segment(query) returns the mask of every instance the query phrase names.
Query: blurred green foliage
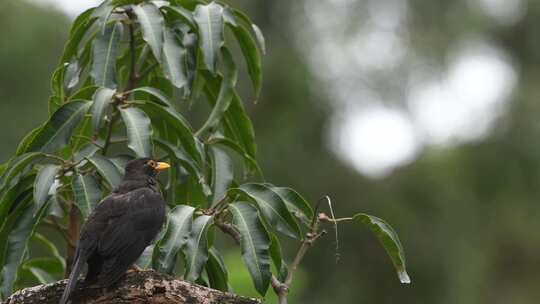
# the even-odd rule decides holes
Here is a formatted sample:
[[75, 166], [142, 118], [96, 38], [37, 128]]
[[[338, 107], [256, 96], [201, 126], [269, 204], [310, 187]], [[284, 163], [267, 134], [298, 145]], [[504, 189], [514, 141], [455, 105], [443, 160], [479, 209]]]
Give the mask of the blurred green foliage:
[[[360, 209], [385, 217], [399, 233], [407, 253], [409, 269], [413, 282], [409, 287], [400, 285], [389, 262], [372, 236], [355, 225], [340, 225], [340, 263], [335, 263], [335, 245], [330, 233], [310, 251], [303, 265], [307, 283], [296, 303], [437, 303], [447, 304], [500, 303], [536, 303], [540, 297], [540, 257], [540, 204], [540, 145], [539, 104], [536, 92], [539, 79], [540, 45], [537, 31], [540, 18], [540, 7], [531, 1], [528, 9], [520, 21], [510, 26], [498, 27], [479, 16], [467, 13], [468, 1], [411, 1], [414, 34], [425, 38], [418, 42], [417, 49], [439, 50], [438, 54], [424, 53], [442, 61], [440, 53], [455, 40], [456, 35], [469, 31], [487, 31], [492, 39], [504, 47], [519, 67], [519, 83], [509, 111], [494, 132], [484, 141], [444, 150], [429, 149], [414, 163], [381, 180], [368, 180], [343, 163], [327, 150], [324, 136], [331, 109], [331, 103], [307, 68], [304, 56], [297, 51], [292, 36], [286, 34], [288, 20], [295, 17], [286, 10], [288, 1], [234, 1], [244, 6], [265, 34], [268, 46], [264, 67], [265, 78], [261, 99], [248, 107], [255, 124], [259, 149], [258, 157], [268, 180], [293, 186], [313, 201], [326, 194], [332, 197], [339, 216]], [[35, 8], [22, 11], [23, 1], [7, 1], [0, 15], [1, 36], [5, 42], [0, 47], [0, 88], [3, 140], [0, 146], [0, 154], [4, 160], [13, 152], [22, 136], [46, 117], [47, 86], [68, 30], [67, 21], [57, 13]], [[296, 248], [286, 247], [289, 254]]]

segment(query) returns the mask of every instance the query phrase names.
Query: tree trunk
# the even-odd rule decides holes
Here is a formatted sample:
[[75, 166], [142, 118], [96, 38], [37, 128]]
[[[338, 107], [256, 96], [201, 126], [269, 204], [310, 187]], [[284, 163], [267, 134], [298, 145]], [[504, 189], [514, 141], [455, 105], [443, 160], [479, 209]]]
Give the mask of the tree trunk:
[[[260, 300], [246, 298], [208, 288], [171, 277], [154, 271], [136, 271], [128, 272], [125, 278], [113, 286], [107, 289], [87, 288], [77, 288], [72, 297], [72, 303], [89, 304], [121, 303], [138, 304], [163, 304], [167, 303], [178, 304], [262, 304]], [[62, 280], [54, 283], [27, 288], [16, 292], [6, 300], [3, 304], [57, 304], [64, 290], [67, 280]]]

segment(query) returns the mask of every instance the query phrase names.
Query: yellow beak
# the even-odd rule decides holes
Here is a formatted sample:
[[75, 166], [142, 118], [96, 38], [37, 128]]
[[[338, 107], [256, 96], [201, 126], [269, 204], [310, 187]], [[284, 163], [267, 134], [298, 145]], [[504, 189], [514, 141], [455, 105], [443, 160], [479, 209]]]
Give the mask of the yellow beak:
[[162, 162], [157, 162], [157, 164], [155, 168], [155, 170], [160, 171], [170, 168], [170, 165], [168, 163]]

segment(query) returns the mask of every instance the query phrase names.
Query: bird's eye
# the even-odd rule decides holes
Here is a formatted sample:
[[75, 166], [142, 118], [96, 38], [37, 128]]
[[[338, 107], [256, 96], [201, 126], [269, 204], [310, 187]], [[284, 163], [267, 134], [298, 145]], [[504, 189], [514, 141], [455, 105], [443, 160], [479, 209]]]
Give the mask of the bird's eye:
[[153, 168], [157, 167], [157, 163], [153, 160], [151, 160], [147, 162], [147, 166], [148, 165]]

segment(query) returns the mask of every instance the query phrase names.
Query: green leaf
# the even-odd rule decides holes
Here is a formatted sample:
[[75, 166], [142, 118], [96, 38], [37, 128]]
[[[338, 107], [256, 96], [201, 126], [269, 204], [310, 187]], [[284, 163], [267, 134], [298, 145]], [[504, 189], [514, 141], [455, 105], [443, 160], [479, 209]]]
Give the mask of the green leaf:
[[195, 208], [185, 205], [178, 205], [169, 212], [169, 219], [166, 231], [163, 237], [156, 245], [154, 252], [153, 264], [155, 269], [160, 272], [171, 274], [173, 274], [178, 252], [185, 246], [189, 238], [193, 223], [193, 216]]
[[[245, 111], [239, 96], [235, 92], [228, 108], [224, 115], [224, 126], [226, 135], [234, 141], [240, 143], [245, 151], [252, 157], [255, 158], [256, 150], [255, 136], [252, 123]], [[205, 82], [205, 92], [208, 97], [209, 102], [217, 99], [215, 92], [219, 91], [220, 84], [219, 77], [214, 77], [207, 72], [201, 70], [201, 74], [204, 76]]]
[[295, 238], [301, 238], [301, 232], [297, 222], [289, 211], [284, 200], [274, 191], [269, 187], [263, 184], [250, 183], [240, 186], [240, 188], [232, 189], [232, 193], [244, 194], [259, 207], [264, 218], [270, 225], [283, 234]]
[[102, 191], [96, 178], [90, 174], [83, 175], [78, 173], [72, 180], [72, 186], [75, 203], [82, 215], [85, 220], [87, 219], [93, 209], [96, 207], [100, 200], [102, 195]]
[[213, 206], [219, 202], [226, 194], [234, 178], [234, 170], [233, 161], [222, 147], [215, 145], [209, 147], [211, 157], [212, 165], [212, 195], [211, 206]]
[[257, 209], [245, 202], [237, 202], [227, 206], [233, 215], [234, 223], [240, 232], [241, 238], [240, 245], [243, 259], [252, 278], [256, 290], [263, 296], [265, 295], [269, 286], [271, 277], [270, 264], [270, 256], [269, 252], [271, 240], [264, 226], [259, 217]]
[[17, 146], [16, 155], [18, 156], [26, 152], [27, 151], [30, 144], [41, 130], [44, 126], [39, 126], [26, 135], [20, 143], [18, 147]]
[[44, 157], [43, 153], [32, 152], [34, 153], [26, 153], [17, 157], [10, 161], [5, 171], [0, 180], [0, 191], [4, 191], [6, 186], [13, 182], [14, 177], [22, 172], [30, 165], [34, 162]]
[[57, 261], [61, 264], [62, 268], [62, 272], [63, 274], [63, 269], [65, 269], [66, 263], [64, 258], [59, 252], [55, 244], [41, 234], [37, 233], [33, 234], [33, 239], [37, 241], [44, 247], [49, 250], [49, 251]]
[[94, 132], [98, 132], [99, 128], [100, 128], [103, 117], [111, 105], [113, 97], [116, 94], [116, 90], [104, 87], [100, 87], [95, 93], [93, 99], [94, 101], [92, 107], [92, 127]]
[[148, 95], [155, 97], [157, 99], [151, 99], [154, 100], [159, 104], [163, 106], [169, 107], [173, 107], [167, 95], [158, 89], [151, 87], [140, 87], [135, 89], [134, 89], [130, 92], [134, 93], [139, 92], [145, 93]]
[[139, 157], [151, 157], [153, 148], [151, 139], [152, 135], [151, 121], [145, 113], [139, 109], [132, 107], [119, 110], [127, 129], [128, 143], [128, 147]]
[[35, 180], [33, 192], [36, 209], [35, 207], [36, 212], [40, 210], [43, 205], [47, 202], [49, 196], [49, 192], [51, 188], [60, 169], [60, 166], [56, 165], [47, 164], [42, 167], [38, 172]]
[[154, 103], [147, 102], [139, 105], [137, 105], [149, 115], [154, 125], [158, 124], [165, 123], [173, 129], [180, 140], [183, 147], [190, 157], [200, 164], [202, 163], [203, 157], [197, 146], [197, 140], [194, 136], [191, 128], [186, 120], [177, 112], [170, 108], [163, 107]]
[[107, 182], [111, 187], [111, 188], [115, 188], [121, 183], [122, 177], [120, 173], [113, 163], [109, 159], [97, 154], [93, 156], [86, 159], [96, 168], [99, 173]]
[[108, 20], [112, 14], [113, 11], [115, 7], [110, 1], [103, 1], [99, 6], [95, 8], [94, 12], [92, 13], [92, 17], [97, 18], [98, 18], [98, 24], [101, 32], [105, 32]]
[[249, 74], [253, 83], [254, 88], [256, 97], [258, 96], [262, 87], [262, 63], [260, 54], [256, 44], [249, 31], [242, 25], [235, 26], [231, 25], [230, 27], [239, 43], [241, 49], [245, 59]]
[[276, 187], [272, 186], [272, 190], [276, 192], [285, 202], [288, 208], [299, 218], [305, 223], [309, 225], [314, 215], [314, 211], [304, 198], [298, 193], [294, 190], [290, 188], [284, 187]]
[[246, 153], [245, 150], [236, 143], [229, 139], [221, 136], [214, 136], [209, 139], [209, 144], [214, 145], [218, 145], [227, 147], [232, 150], [236, 152], [238, 155], [244, 159], [245, 166], [251, 171], [257, 173], [261, 179], [264, 179], [262, 171], [258, 164], [256, 160]]
[[202, 188], [202, 192], [207, 196], [211, 195], [211, 190], [206, 181], [205, 176], [201, 172], [200, 167], [195, 163], [182, 151], [178, 147], [174, 146], [167, 142], [157, 138], [154, 138], [154, 143], [167, 153], [169, 156], [179, 162], [182, 166], [198, 183]]
[[392, 262], [396, 270], [401, 283], [409, 284], [411, 281], [406, 271], [406, 263], [403, 248], [397, 234], [390, 225], [380, 218], [363, 213], [358, 213], [353, 218], [354, 220], [367, 226], [378, 239], [386, 251]]
[[228, 283], [228, 273], [221, 255], [214, 247], [211, 247], [209, 251], [209, 257], [205, 268], [208, 278], [209, 283], [211, 288], [219, 290], [226, 292], [230, 291]]
[[33, 187], [36, 175], [34, 174], [30, 174], [25, 176], [15, 183], [8, 189], [3, 194], [0, 199], [0, 219], [5, 219], [10, 211], [14, 207], [18, 197], [23, 194], [28, 192], [32, 192], [31, 188]]
[[61, 106], [49, 119], [40, 131], [36, 135], [29, 145], [27, 150], [31, 152], [39, 151], [47, 153], [51, 153], [65, 147], [69, 142], [73, 132], [84, 116], [91, 104], [86, 101], [82, 101], [78, 100], [67, 103]]
[[161, 8], [165, 11], [172, 15], [179, 17], [192, 28], [195, 28], [195, 19], [194, 21], [192, 12], [184, 8], [179, 6], [174, 6], [168, 5]]
[[186, 271], [184, 278], [188, 281], [193, 282], [198, 279], [208, 259], [208, 240], [207, 236], [208, 230], [213, 221], [213, 216], [201, 215], [193, 221], [191, 232], [183, 250], [186, 260]]
[[277, 276], [280, 281], [283, 282], [285, 281], [288, 274], [288, 270], [285, 262], [282, 256], [282, 251], [280, 243], [275, 234], [271, 234], [271, 243], [269, 251], [273, 263], [276, 269], [278, 275]]
[[70, 91], [75, 87], [76, 87], [80, 80], [81, 67], [79, 65], [78, 61], [74, 59], [70, 62], [66, 68], [64, 77], [63, 82], [64, 80], [64, 90], [69, 92]]
[[197, 24], [199, 32], [199, 44], [203, 54], [204, 62], [210, 72], [215, 73], [217, 57], [218, 51], [224, 43], [223, 29], [224, 29], [222, 14], [223, 16], [223, 7], [215, 2], [213, 2], [207, 5], [197, 5], [194, 14], [194, 19]]
[[264, 36], [261, 30], [256, 24], [253, 24], [251, 25], [256, 37], [260, 48], [263, 55], [266, 54], [266, 44]]
[[69, 36], [69, 39], [64, 49], [63, 55], [60, 61], [62, 63], [69, 62], [73, 56], [77, 55], [78, 48], [81, 41], [87, 32], [96, 20], [93, 16], [95, 8], [92, 8], [87, 10], [78, 16], [73, 23]]
[[164, 37], [162, 62], [162, 66], [165, 77], [177, 88], [181, 88], [187, 85], [186, 68], [186, 58], [187, 52], [185, 48], [181, 45], [172, 29], [166, 28], [163, 33]]
[[47, 284], [55, 282], [60, 278], [63, 272], [63, 268], [61, 263], [57, 260], [52, 258], [34, 258], [23, 263], [21, 269], [30, 271], [33, 276], [38, 280], [40, 284]]
[[143, 39], [147, 42], [151, 49], [156, 59], [160, 62], [161, 60], [161, 53], [163, 45], [163, 34], [164, 20], [162, 15], [158, 8], [152, 3], [145, 3], [135, 6], [133, 6], [133, 10], [140, 24], [142, 29]]
[[152, 258], [155, 246], [156, 245], [150, 245], [145, 248], [145, 249], [141, 255], [138, 259], [135, 264], [139, 267], [143, 269], [147, 269], [151, 268], [152, 264]]
[[[7, 235], [7, 239], [2, 243], [5, 247], [3, 252], [5, 253], [2, 259], [2, 269], [0, 272], [0, 292], [4, 297], [10, 295], [13, 289], [13, 285], [17, 279], [19, 267], [27, 255], [28, 246], [29, 240], [38, 224], [43, 214], [43, 209], [36, 212], [36, 205], [32, 204], [29, 195], [23, 203], [19, 204], [15, 211], [11, 213], [7, 220], [9, 223], [3, 225], [0, 235]], [[33, 216], [34, 212], [39, 215]]]
[[105, 31], [99, 34], [95, 40], [93, 50], [93, 60], [90, 74], [97, 86], [106, 87], [114, 90], [117, 86], [115, 76], [116, 78], [116, 61], [118, 54], [118, 50], [123, 28], [122, 23], [118, 22], [113, 25], [106, 27]]
[[223, 115], [229, 107], [234, 93], [234, 88], [237, 81], [237, 70], [231, 55], [227, 48], [223, 47], [222, 49], [223, 67], [223, 77], [221, 77], [220, 89], [212, 111], [204, 124], [196, 134], [201, 134], [217, 126], [221, 120]]

